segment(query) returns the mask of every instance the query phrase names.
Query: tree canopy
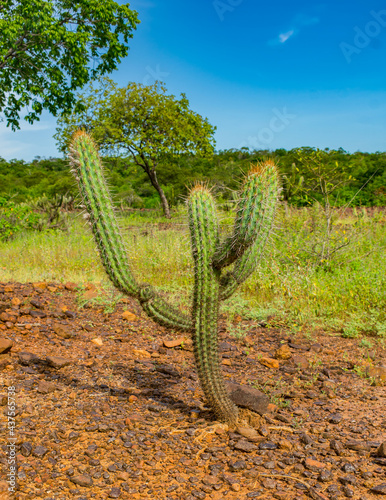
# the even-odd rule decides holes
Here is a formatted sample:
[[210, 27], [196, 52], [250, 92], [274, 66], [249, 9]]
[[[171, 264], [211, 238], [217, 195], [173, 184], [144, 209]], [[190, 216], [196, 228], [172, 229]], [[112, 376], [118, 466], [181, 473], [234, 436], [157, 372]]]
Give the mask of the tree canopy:
[[153, 187], [158, 193], [166, 217], [170, 217], [168, 201], [158, 179], [158, 169], [182, 155], [211, 156], [214, 151], [214, 128], [208, 120], [190, 109], [188, 100], [185, 94], [181, 94], [180, 98], [167, 94], [166, 88], [159, 82], [149, 86], [130, 82], [125, 88], [117, 88], [112, 80], [105, 78], [100, 81], [101, 85], [97, 89], [92, 85], [88, 92], [81, 97], [85, 111], [60, 118], [56, 136], [61, 149], [65, 151], [72, 133], [79, 128], [84, 128], [89, 131], [105, 153], [127, 156], [146, 173]]
[[0, 110], [8, 125], [14, 130], [18, 129], [22, 110], [27, 107], [26, 119], [30, 124], [37, 120], [45, 108], [56, 117], [59, 113], [68, 113], [82, 108], [76, 97], [76, 91], [98, 76], [111, 73], [128, 53], [128, 42], [139, 22], [136, 11], [130, 9], [128, 4], [120, 4], [112, 0], [2, 0], [0, 7]]

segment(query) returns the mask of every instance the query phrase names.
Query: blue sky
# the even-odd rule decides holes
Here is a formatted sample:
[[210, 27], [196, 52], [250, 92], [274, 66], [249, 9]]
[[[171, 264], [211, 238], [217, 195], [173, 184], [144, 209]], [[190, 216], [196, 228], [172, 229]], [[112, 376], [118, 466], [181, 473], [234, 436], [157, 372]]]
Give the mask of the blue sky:
[[[176, 95], [186, 93], [192, 109], [207, 117], [216, 128], [217, 149], [248, 147], [273, 149], [306, 146], [337, 148], [342, 147], [349, 151], [386, 151], [386, 4], [380, 1], [356, 2], [344, 0], [326, 1], [322, 3], [305, 1], [207, 0], [184, 2], [180, 0], [133, 0], [130, 6], [138, 11], [141, 22], [131, 41], [129, 55], [112, 76], [122, 87], [130, 81], [151, 84], [157, 79], [164, 81], [169, 92]], [[56, 122], [54, 118], [46, 114], [32, 126], [23, 123], [21, 131], [13, 132], [0, 123], [0, 157], [30, 160], [35, 157], [59, 156], [53, 137]]]

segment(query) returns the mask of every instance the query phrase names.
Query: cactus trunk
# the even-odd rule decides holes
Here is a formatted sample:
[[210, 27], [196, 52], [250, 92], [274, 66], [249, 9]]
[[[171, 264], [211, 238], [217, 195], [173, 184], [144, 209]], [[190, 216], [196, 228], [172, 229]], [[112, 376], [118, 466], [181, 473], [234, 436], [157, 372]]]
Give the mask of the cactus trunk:
[[[253, 272], [260, 257], [272, 226], [279, 186], [276, 167], [273, 162], [266, 162], [251, 169], [246, 178], [241, 193], [232, 235], [220, 242], [215, 202], [209, 190], [204, 185], [196, 185], [191, 191], [188, 201], [189, 222], [195, 273], [192, 313], [190, 317], [172, 306], [149, 285], [137, 282], [129, 266], [125, 248], [114, 214], [111, 198], [104, 178], [102, 164], [95, 145], [89, 135], [79, 130], [72, 138], [70, 159], [90, 221], [103, 264], [113, 284], [124, 293], [139, 300], [144, 311], [155, 321], [162, 325], [190, 332], [193, 339], [195, 360], [200, 382], [206, 398], [217, 418], [232, 425], [236, 425], [238, 420], [238, 408], [231, 400], [226, 389], [219, 362], [217, 330], [219, 306], [220, 301], [230, 297], [241, 283]], [[232, 271], [224, 272], [225, 267], [234, 264]]]

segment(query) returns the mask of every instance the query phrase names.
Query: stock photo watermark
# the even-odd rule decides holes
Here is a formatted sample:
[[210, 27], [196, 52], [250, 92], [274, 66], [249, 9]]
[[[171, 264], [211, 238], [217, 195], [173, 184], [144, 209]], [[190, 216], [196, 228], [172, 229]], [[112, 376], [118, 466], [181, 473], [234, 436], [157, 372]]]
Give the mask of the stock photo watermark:
[[225, 15], [230, 12], [232, 12], [245, 0], [213, 0], [212, 4], [221, 22], [225, 19]]
[[16, 418], [16, 390], [15, 386], [8, 386], [7, 417], [7, 432], [8, 430], [7, 439], [7, 458], [8, 470], [7, 475], [8, 491], [15, 493], [16, 491], [16, 476], [17, 472], [16, 451], [16, 434], [15, 430], [16, 424], [15, 422]]
[[157, 64], [155, 69], [154, 69], [150, 66], [146, 66], [145, 71], [146, 69], [147, 73], [144, 78], [143, 80], [143, 84], [147, 86], [157, 81], [164, 81], [163, 79], [168, 77], [170, 74], [169, 72], [165, 72], [161, 71], [160, 66], [161, 65]]
[[377, 12], [373, 10], [369, 12], [372, 17], [372, 19], [367, 22], [363, 29], [357, 26], [354, 27], [355, 35], [351, 43], [341, 42], [339, 46], [348, 64], [351, 63], [354, 54], [360, 54], [362, 50], [368, 47], [372, 40], [379, 36], [382, 31], [386, 26], [386, 10], [381, 10]]
[[271, 109], [273, 115], [269, 121], [267, 126], [260, 129], [257, 136], [249, 136], [246, 141], [240, 144], [239, 149], [243, 147], [251, 147], [258, 150], [261, 149], [266, 149], [273, 141], [276, 135], [277, 134], [283, 132], [297, 117], [298, 115], [288, 112], [286, 106], [281, 109], [275, 108]]

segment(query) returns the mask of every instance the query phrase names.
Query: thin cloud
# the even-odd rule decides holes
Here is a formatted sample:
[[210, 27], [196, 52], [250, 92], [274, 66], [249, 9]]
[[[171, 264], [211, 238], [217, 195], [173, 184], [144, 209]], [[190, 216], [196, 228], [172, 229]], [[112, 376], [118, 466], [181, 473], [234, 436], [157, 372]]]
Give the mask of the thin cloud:
[[316, 16], [310, 16], [306, 14], [297, 14], [294, 18], [289, 29], [281, 33], [276, 37], [268, 41], [268, 45], [273, 46], [280, 45], [286, 43], [289, 39], [293, 37], [299, 33], [303, 27], [314, 25], [320, 23], [320, 18]]
[[293, 34], [294, 36], [295, 31], [293, 30], [291, 30], [285, 33], [281, 33], [279, 36], [279, 39], [280, 43], [285, 43]]

